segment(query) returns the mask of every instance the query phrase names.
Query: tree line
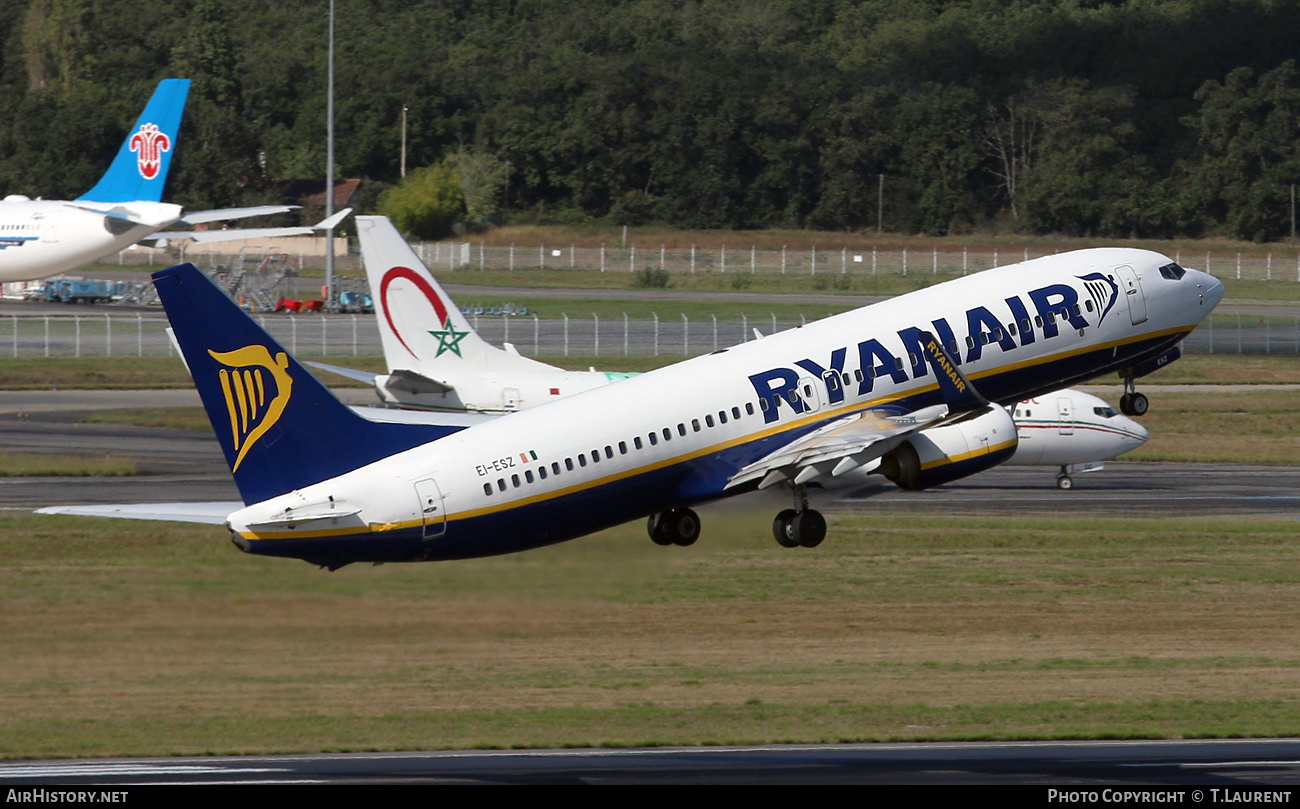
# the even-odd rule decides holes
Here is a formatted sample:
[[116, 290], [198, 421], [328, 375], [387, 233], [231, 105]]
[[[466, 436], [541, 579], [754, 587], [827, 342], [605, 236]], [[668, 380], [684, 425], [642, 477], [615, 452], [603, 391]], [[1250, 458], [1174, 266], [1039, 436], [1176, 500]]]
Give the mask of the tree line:
[[[977, 228], [1106, 237], [1224, 234], [1259, 242], [1287, 237], [1292, 225], [1291, 189], [1300, 179], [1300, 77], [1294, 60], [1300, 5], [1289, 0], [749, 0], [337, 0], [336, 176], [365, 177], [372, 209], [380, 192], [399, 184], [404, 107], [407, 165], [461, 173], [460, 218], [482, 218], [484, 210], [515, 220], [742, 228], [783, 227], [946, 234]], [[84, 191], [102, 171], [156, 80], [169, 75], [195, 79], [168, 197], [198, 208], [274, 199], [277, 180], [324, 176], [327, 0], [256, 3], [249, 0], [15, 0], [0, 7], [0, 102], [9, 113], [0, 124], [0, 192], [68, 198]]]

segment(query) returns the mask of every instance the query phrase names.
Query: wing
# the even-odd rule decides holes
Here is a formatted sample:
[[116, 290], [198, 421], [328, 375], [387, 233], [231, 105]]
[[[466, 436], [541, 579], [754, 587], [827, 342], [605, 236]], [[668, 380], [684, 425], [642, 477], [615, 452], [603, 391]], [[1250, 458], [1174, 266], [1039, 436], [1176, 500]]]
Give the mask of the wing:
[[937, 405], [908, 413], [894, 413], [885, 408], [858, 413], [839, 419], [739, 470], [726, 484], [728, 489], [757, 480], [759, 489], [787, 480], [802, 483], [828, 472], [836, 476], [883, 456], [914, 432], [943, 422], [950, 415], [947, 405]]
[[927, 428], [972, 418], [987, 412], [991, 405], [970, 383], [946, 349], [932, 334], [924, 333], [925, 355], [936, 376], [945, 403], [907, 412], [885, 406], [850, 415], [832, 422], [741, 469], [728, 482], [725, 488], [729, 489], [757, 480], [760, 489], [785, 481], [801, 484], [827, 473], [837, 476], [877, 459], [902, 443], [908, 436]]

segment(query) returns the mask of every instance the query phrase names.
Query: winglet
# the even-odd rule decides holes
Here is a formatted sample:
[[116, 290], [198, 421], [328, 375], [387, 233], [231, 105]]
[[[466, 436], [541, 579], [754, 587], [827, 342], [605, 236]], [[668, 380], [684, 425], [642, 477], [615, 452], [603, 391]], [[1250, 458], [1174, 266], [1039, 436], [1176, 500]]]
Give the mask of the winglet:
[[160, 201], [177, 141], [177, 137], [190, 84], [189, 79], [166, 79], [161, 81], [137, 122], [128, 134], [110, 167], [93, 188], [80, 197], [79, 201], [110, 203], [138, 201]]
[[460, 427], [369, 422], [346, 407], [191, 263], [156, 272], [152, 279], [245, 504], [252, 504], [335, 477], [381, 459], [456, 432]]
[[931, 332], [923, 332], [923, 351], [938, 380], [940, 391], [951, 414], [966, 412], [982, 408], [989, 404], [988, 400], [979, 393], [962, 372], [957, 364], [939, 340]]
[[321, 231], [328, 230], [335, 228], [354, 210], [350, 207], [336, 213], [332, 216], [312, 226], [313, 230]]

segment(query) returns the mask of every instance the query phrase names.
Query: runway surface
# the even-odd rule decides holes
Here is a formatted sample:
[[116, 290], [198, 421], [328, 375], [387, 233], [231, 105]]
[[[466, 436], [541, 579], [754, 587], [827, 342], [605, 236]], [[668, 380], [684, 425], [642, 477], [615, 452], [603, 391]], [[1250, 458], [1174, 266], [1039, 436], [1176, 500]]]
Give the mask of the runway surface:
[[[687, 784], [1020, 784], [1063, 790], [1098, 790], [1098, 798], [1075, 802], [1171, 802], [1188, 803], [1253, 802], [1248, 796], [1268, 787], [1300, 784], [1300, 739], [1217, 741], [960, 743], [509, 751], [454, 751], [417, 753], [53, 761], [0, 763], [0, 783], [7, 791], [17, 785], [264, 784]], [[1164, 801], [1151, 797], [1122, 801], [1118, 794], [1101, 801], [1100, 786], [1110, 784], [1130, 793], [1167, 795]], [[1290, 789], [1282, 789], [1274, 802], [1287, 801]]]
[[[1267, 741], [836, 745], [745, 748], [467, 752], [132, 760], [86, 760], [0, 763], [0, 785], [259, 783], [451, 783], [478, 784], [585, 783], [589, 784], [708, 783], [1021, 784], [1085, 787], [1204, 784], [1223, 791], [1300, 783], [1300, 739]], [[847, 492], [826, 509], [829, 515], [877, 510], [894, 514], [975, 513], [1087, 514], [1133, 516], [1213, 516], [1250, 514], [1290, 520], [1300, 518], [1300, 466], [1147, 463], [1114, 461], [1101, 471], [1077, 476], [1074, 490], [1058, 491], [1053, 468], [1000, 468], [926, 492], [903, 492], [882, 481]], [[194, 391], [0, 392], [0, 440], [10, 451], [109, 454], [136, 459], [141, 475], [118, 478], [0, 478], [0, 508], [27, 509], [50, 505], [235, 500], [239, 497], [211, 433], [77, 422], [89, 411], [127, 407], [198, 404]], [[749, 507], [787, 506], [777, 493], [750, 496]], [[1181, 802], [1196, 802], [1188, 788]]]
[[[1055, 489], [1055, 467], [1002, 467], [928, 491], [904, 492], [878, 478], [866, 478], [869, 483], [836, 491], [828, 512], [870, 509], [922, 513], [1052, 513], [1062, 511], [1135, 516], [1257, 514], [1290, 519], [1300, 515], [1300, 466], [1130, 462], [1110, 461], [1103, 470], [1075, 476], [1075, 489], [1065, 492]], [[125, 425], [80, 423], [83, 416], [99, 410], [176, 405], [199, 405], [193, 390], [134, 391], [0, 391], [0, 444], [10, 451], [102, 455], [135, 459], [140, 475], [114, 478], [0, 478], [0, 508], [35, 508], [49, 505], [238, 500], [238, 494], [214, 437], [206, 431], [166, 430]], [[350, 390], [343, 394], [358, 402], [369, 402], [367, 390]], [[820, 506], [832, 498], [815, 491], [811, 497]], [[783, 494], [762, 495], [784, 502]]]

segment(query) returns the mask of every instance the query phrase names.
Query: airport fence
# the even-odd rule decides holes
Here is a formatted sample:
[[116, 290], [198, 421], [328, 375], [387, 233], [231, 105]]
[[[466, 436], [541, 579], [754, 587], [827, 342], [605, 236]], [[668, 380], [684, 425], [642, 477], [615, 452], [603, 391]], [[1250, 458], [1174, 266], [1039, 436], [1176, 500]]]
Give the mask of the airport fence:
[[[649, 319], [585, 317], [542, 318], [537, 316], [469, 316], [471, 324], [489, 343], [511, 343], [522, 353], [543, 357], [696, 356], [813, 322], [821, 315], [735, 314], [730, 312], [712, 316], [654, 315]], [[165, 331], [168, 321], [159, 313], [111, 313], [60, 315], [10, 315], [0, 318], [0, 355], [16, 358], [172, 356], [176, 353]], [[254, 319], [294, 355], [318, 357], [382, 356], [382, 348], [375, 315], [345, 314], [255, 314]], [[1212, 316], [1183, 342], [1188, 354], [1271, 354], [1300, 355], [1300, 316], [1218, 314]]]
[[[412, 245], [423, 262], [435, 271], [484, 270], [573, 270], [631, 274], [642, 271], [663, 269], [670, 273], [686, 273], [820, 275], [931, 275], [952, 278], [1060, 252], [1035, 250], [1030, 248], [979, 250], [900, 249], [886, 250], [868, 245], [813, 247], [806, 250], [760, 249], [755, 246], [711, 249], [665, 244], [656, 247], [580, 247], [573, 245], [490, 246], [468, 242], [428, 242]], [[1300, 282], [1300, 253], [1251, 255], [1239, 253], [1176, 254], [1172, 258], [1189, 268], [1206, 271], [1219, 277], [1243, 280], [1286, 280]]]
[[[959, 249], [883, 249], [867, 244], [826, 246], [807, 249], [761, 249], [754, 246], [707, 248], [664, 243], [656, 247], [632, 246], [521, 245], [489, 246], [482, 242], [418, 242], [412, 245], [424, 263], [436, 272], [470, 270], [572, 270], [633, 274], [639, 271], [662, 269], [672, 273], [774, 274], [811, 276], [841, 274], [933, 275], [951, 278], [1056, 253], [1026, 247], [987, 250]], [[1177, 252], [1172, 257], [1186, 267], [1205, 271], [1224, 279], [1300, 281], [1300, 252], [1255, 254], [1212, 252], [1194, 254]], [[104, 261], [124, 266], [163, 267], [178, 260], [160, 251], [127, 249]], [[210, 272], [246, 261], [245, 257], [192, 248], [185, 258]], [[359, 254], [354, 253], [336, 258], [336, 271], [357, 276], [362, 272]], [[324, 270], [324, 257], [290, 252], [302, 270]], [[305, 286], [320, 286], [318, 278]]]

